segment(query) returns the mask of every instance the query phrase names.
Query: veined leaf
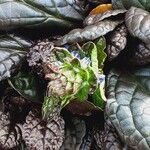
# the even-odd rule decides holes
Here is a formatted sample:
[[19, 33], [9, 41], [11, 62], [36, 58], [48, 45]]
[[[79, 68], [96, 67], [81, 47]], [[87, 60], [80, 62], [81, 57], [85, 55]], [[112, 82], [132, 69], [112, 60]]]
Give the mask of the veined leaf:
[[64, 134], [64, 125], [65, 123], [62, 117], [57, 115], [54, 116], [51, 120], [47, 118], [47, 120], [43, 120], [41, 116], [40, 115], [40, 110], [38, 109], [39, 110], [34, 110], [30, 111], [28, 115], [26, 116], [26, 120], [24, 124], [23, 125], [23, 130], [22, 135], [27, 149], [38, 149], [42, 150], [51, 149], [56, 150], [60, 149], [61, 145], [63, 144]]
[[133, 7], [129, 9], [126, 14], [125, 21], [127, 27], [129, 32], [130, 32], [130, 34], [138, 38], [144, 42], [146, 44], [147, 48], [149, 48], [150, 50], [150, 29], [149, 31], [150, 27], [150, 14], [149, 12], [139, 8]]
[[29, 100], [38, 101], [42, 100], [40, 99], [44, 93], [43, 94], [41, 90], [39, 94], [38, 83], [36, 77], [30, 72], [20, 71], [16, 76], [12, 77], [8, 80], [10, 85], [21, 95], [25, 98]]
[[41, 9], [49, 14], [61, 19], [64, 18], [66, 20], [76, 20], [76, 21], [84, 19], [83, 18], [83, 14], [84, 12], [82, 8], [78, 5], [77, 5], [76, 1], [72, 0], [60, 0], [62, 1], [58, 0], [22, 0], [20, 1], [24, 1], [29, 4], [33, 6], [39, 8], [37, 9]]
[[[150, 70], [148, 66], [147, 68], [143, 68], [135, 71], [132, 71], [132, 74], [126, 71], [124, 71], [112, 70], [108, 76], [107, 81], [107, 90], [106, 90], [108, 97], [106, 107], [106, 114], [109, 118], [112, 124], [113, 124], [122, 140], [125, 143], [130, 147], [136, 149], [140, 148], [141, 149], [150, 149], [150, 139], [146, 137], [148, 136], [146, 135], [150, 135], [150, 115], [149, 111], [150, 107], [150, 90], [149, 86], [150, 80]], [[147, 139], [145, 140], [140, 141], [142, 140], [141, 139]]]
[[71, 31], [67, 34], [62, 37], [62, 38], [55, 42], [55, 44], [59, 46], [62, 45], [66, 44], [67, 43], [74, 43], [78, 42], [79, 43], [83, 42], [90, 41], [94, 40], [102, 36], [115, 29], [115, 27], [119, 25], [119, 24], [123, 22], [122, 21], [118, 21], [104, 20], [105, 21], [95, 23], [94, 25], [90, 25], [82, 29], [75, 29]]
[[69, 1], [63, 0], [62, 1], [56, 0], [39, 0], [41, 1], [35, 0], [22, 0], [14, 1], [8, 0], [10, 1], [1, 1], [0, 4], [0, 29], [3, 30], [8, 30], [17, 28], [21, 27], [26, 28], [31, 28], [38, 27], [47, 26], [51, 29], [52, 28], [62, 27], [67, 28], [74, 27], [72, 26], [76, 25], [76, 21], [81, 21], [83, 18], [83, 13], [84, 11], [78, 6], [74, 0], [73, 1]]
[[14, 71], [18, 70], [20, 65], [21, 65], [22, 60], [24, 59], [26, 55], [26, 51], [28, 50], [31, 45], [31, 43], [19, 37], [17, 37], [13, 35], [1, 35], [0, 38], [0, 81], [5, 79], [11, 76], [12, 73], [14, 73]]
[[150, 1], [148, 0], [112, 0], [112, 2], [113, 8], [117, 9], [115, 8], [119, 9], [117, 8], [121, 9], [119, 8], [124, 8], [128, 9], [133, 6], [138, 7], [144, 9], [148, 11], [150, 11]]
[[[123, 9], [118, 9], [116, 10], [110, 10], [103, 13], [98, 14], [94, 14], [93, 16], [93, 14], [89, 14], [85, 19], [83, 23], [85, 26], [91, 25], [99, 22], [105, 20], [103, 19], [108, 19], [112, 20], [114, 18], [115, 20], [115, 17], [119, 17], [121, 21], [124, 17], [124, 15], [127, 10]], [[112, 19], [110, 19], [111, 16]]]
[[17, 148], [22, 140], [21, 131], [20, 133], [21, 129], [20, 126], [17, 124], [14, 125], [10, 120], [10, 118], [9, 114], [4, 114], [4, 113], [0, 111], [0, 126], [1, 130], [0, 135], [0, 149], [17, 149]]

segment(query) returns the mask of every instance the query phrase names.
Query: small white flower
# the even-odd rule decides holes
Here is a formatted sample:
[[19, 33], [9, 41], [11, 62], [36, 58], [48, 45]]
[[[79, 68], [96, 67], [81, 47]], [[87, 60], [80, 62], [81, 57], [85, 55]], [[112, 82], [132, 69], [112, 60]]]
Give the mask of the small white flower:
[[105, 84], [105, 75], [101, 74], [99, 74], [98, 79], [98, 84]]
[[81, 65], [83, 68], [87, 68], [90, 64], [91, 62], [90, 58], [86, 57], [84, 57], [81, 61]]
[[80, 54], [76, 51], [72, 51], [71, 53], [75, 58], [80, 59]]

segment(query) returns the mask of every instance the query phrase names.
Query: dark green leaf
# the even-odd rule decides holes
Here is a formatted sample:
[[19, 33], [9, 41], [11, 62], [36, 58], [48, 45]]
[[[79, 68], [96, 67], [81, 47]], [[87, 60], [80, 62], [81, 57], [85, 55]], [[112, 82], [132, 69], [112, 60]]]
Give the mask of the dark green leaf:
[[149, 12], [139, 8], [133, 7], [132, 7], [127, 11], [126, 16], [125, 22], [129, 32], [130, 32], [131, 35], [141, 40], [144, 43], [140, 43], [140, 41], [135, 47], [135, 49], [132, 55], [131, 62], [135, 64], [135, 65], [139, 65], [148, 64], [150, 61], [150, 27], [150, 14]]
[[124, 8], [128, 9], [133, 6], [137, 7], [150, 11], [150, 1], [148, 0], [112, 0], [112, 4], [114, 8], [118, 9], [119, 7], [119, 9], [121, 8], [125, 9]]
[[27, 41], [24, 39], [20, 37], [16, 36], [12, 34], [7, 34], [9, 35], [5, 34], [7, 35], [0, 35], [0, 47], [3, 48], [14, 49], [22, 51], [22, 50], [30, 47], [31, 45], [32, 44], [28, 41]]
[[115, 29], [116, 26], [122, 22], [123, 21], [118, 21], [104, 20], [104, 21], [96, 23], [96, 24], [88, 26], [82, 29], [75, 29], [71, 31], [67, 34], [62, 37], [62, 38], [55, 42], [56, 45], [63, 45], [67, 43], [74, 43], [79, 42], [77, 43], [88, 41], [94, 40], [100, 37], [101, 36], [102, 36]]
[[35, 0], [20, 0], [16, 1], [9, 1], [3, 2], [3, 0], [0, 4], [0, 29], [3, 30], [8, 30], [20, 27], [26, 27], [30, 28], [42, 26], [48, 26], [51, 30], [51, 28], [64, 27], [68, 27], [68, 28], [72, 27], [77, 23], [75, 22], [83, 19], [83, 10], [76, 4], [74, 0], [73, 1], [69, 1], [63, 0], [62, 1], [56, 0], [43, 0], [39, 1]]
[[73, 1], [71, 0], [60, 0], [62, 1], [58, 0], [22, 0], [20, 1], [24, 1], [29, 4], [33, 6], [39, 8], [37, 9], [41, 9], [49, 14], [54, 16], [55, 17], [62, 19], [65, 18], [63, 19], [74, 20], [82, 20], [83, 18], [83, 11], [80, 6], [78, 6], [74, 0]]
[[125, 22], [128, 29], [131, 35], [132, 35], [138, 38], [144, 42], [149, 49], [150, 49], [150, 29], [149, 31], [150, 27], [150, 14], [149, 12], [139, 8], [133, 7], [131, 8], [127, 11], [126, 16]]
[[[127, 72], [122, 72], [114, 70], [110, 72], [110, 73], [107, 80], [107, 87], [106, 91], [108, 96], [106, 107], [106, 113], [119, 134], [123, 141], [132, 148], [137, 149], [150, 149], [150, 140], [147, 135], [150, 135], [150, 112], [149, 114], [150, 106], [150, 90], [149, 86], [150, 78], [150, 72], [149, 66], [148, 68], [144, 68], [136, 71], [131, 74]], [[145, 139], [146, 140], [141, 140], [141, 139]]]
[[23, 71], [21, 72], [20, 72], [15, 76], [10, 78], [9, 81], [10, 85], [21, 95], [25, 98], [31, 100], [35, 101], [39, 101], [40, 99], [40, 95], [42, 98], [43, 93], [41, 90], [39, 94], [38, 83], [36, 78], [31, 72], [27, 72]]
[[[92, 138], [92, 136], [90, 139], [87, 132], [88, 128], [87, 129], [85, 121], [78, 118], [70, 118], [72, 117], [68, 118], [68, 116], [65, 122], [65, 137], [64, 142], [60, 150], [67, 150], [65, 149], [73, 150], [77, 150], [82, 149], [89, 150], [91, 146]], [[84, 148], [81, 147], [84, 145]]]
[[145, 90], [147, 90], [147, 92], [150, 92], [150, 68], [149, 67], [147, 68], [143, 68], [138, 70], [134, 73], [136, 78], [140, 83], [144, 88], [145, 86]]
[[94, 24], [99, 22], [105, 19], [108, 19], [109, 17], [113, 18], [117, 17], [116, 18], [120, 15], [122, 16], [119, 18], [124, 19], [124, 15], [127, 10], [122, 9], [118, 9], [116, 10], [110, 10], [103, 13], [93, 14], [89, 14], [85, 19], [83, 23], [85, 24], [83, 25], [87, 25], [86, 26]]
[[20, 65], [26, 54], [26, 52], [29, 48], [31, 45], [31, 43], [19, 37], [18, 37], [11, 35], [1, 35], [0, 38], [0, 81], [5, 79], [11, 76], [11, 75], [14, 71], [18, 70]]

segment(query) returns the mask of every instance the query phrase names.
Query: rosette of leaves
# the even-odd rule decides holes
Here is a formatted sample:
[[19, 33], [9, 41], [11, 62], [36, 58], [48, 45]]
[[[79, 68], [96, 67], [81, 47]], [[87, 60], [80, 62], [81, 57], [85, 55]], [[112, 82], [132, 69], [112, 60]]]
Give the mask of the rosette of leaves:
[[0, 4], [0, 9], [1, 7], [0, 14], [0, 18], [1, 22], [0, 29], [3, 30], [8, 30], [21, 27], [26, 28], [33, 28], [38, 27], [47, 26], [51, 29], [53, 28], [57, 29], [57, 27], [67, 28], [74, 27], [77, 23], [83, 19], [83, 15], [85, 10], [81, 7], [79, 1], [78, 3], [74, 0], [61, 0], [63, 1], [57, 0], [44, 0], [40, 1], [36, 0], [26, 0], [28, 1], [20, 0], [17, 1], [13, 0], [8, 0], [6, 1], [1, 1]]
[[105, 39], [101, 38], [96, 44], [92, 42], [87, 43], [83, 45], [81, 49], [80, 48], [74, 51], [69, 51], [65, 48], [54, 47], [51, 52], [51, 56], [47, 62], [43, 64], [43, 67], [46, 68], [46, 73], [45, 78], [51, 81], [48, 83], [47, 92], [44, 103], [43, 104], [43, 115], [47, 117], [53, 116], [56, 113], [60, 113], [60, 110], [64, 107], [72, 100], [76, 100], [82, 102], [88, 99], [90, 94], [92, 98], [92, 102], [97, 106], [103, 109], [104, 105], [105, 96], [104, 95], [104, 85], [105, 77], [102, 70], [103, 66], [103, 62], [105, 61], [106, 55], [104, 52], [105, 46]]
[[39, 112], [39, 110], [33, 110], [31, 111], [30, 111], [26, 118], [26, 121], [23, 125], [23, 138], [25, 142], [27, 150], [28, 149], [33, 149], [40, 150], [51, 149], [56, 150], [60, 149], [61, 146], [63, 142], [64, 136], [64, 121], [61, 116], [54, 116], [52, 120], [42, 120], [42, 118]]
[[130, 147], [134, 149], [140, 150], [144, 149], [146, 150], [150, 149], [150, 139], [149, 141], [150, 129], [149, 127], [150, 123], [150, 115], [149, 111], [150, 105], [149, 101], [150, 99], [150, 92], [149, 94], [150, 86], [150, 69], [149, 67], [137, 70], [131, 73], [127, 72], [113, 70], [110, 73], [107, 80], [107, 93], [108, 97], [106, 107], [106, 113], [111, 122], [116, 129], [123, 142], [127, 144]]
[[148, 11], [150, 11], [150, 5], [149, 0], [131, 0], [133, 1], [129, 0], [112, 0], [112, 2], [113, 8], [118, 9], [122, 9], [120, 8], [124, 9], [128, 9], [133, 6], [136, 7], [144, 9]]
[[0, 70], [0, 81], [5, 79], [11, 76], [15, 71], [19, 69], [19, 66], [21, 66], [22, 62], [24, 59], [26, 55], [27, 51], [31, 45], [31, 43], [24, 39], [20, 37], [13, 35], [1, 35], [0, 38]]

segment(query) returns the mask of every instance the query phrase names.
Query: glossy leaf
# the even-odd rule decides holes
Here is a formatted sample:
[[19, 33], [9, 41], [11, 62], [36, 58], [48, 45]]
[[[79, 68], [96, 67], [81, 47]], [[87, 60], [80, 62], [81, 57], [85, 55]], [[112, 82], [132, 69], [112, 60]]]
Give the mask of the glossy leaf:
[[117, 27], [110, 35], [107, 40], [108, 41], [107, 44], [106, 52], [108, 56], [109, 61], [110, 61], [118, 56], [122, 50], [124, 50], [127, 44], [127, 39], [128, 31], [125, 25], [120, 25], [122, 26]]
[[124, 19], [124, 15], [127, 10], [123, 9], [119, 9], [115, 10], [109, 10], [105, 12], [98, 14], [90, 14], [85, 18], [84, 22], [83, 22], [85, 26], [91, 25], [99, 22], [104, 20], [105, 19], [110, 19], [110, 20], [114, 18], [115, 19], [119, 17], [117, 16], [120, 16], [120, 20], [123, 20]]
[[0, 38], [0, 81], [5, 79], [11, 76], [11, 75], [14, 71], [18, 70], [21, 63], [25, 57], [27, 51], [31, 45], [31, 43], [27, 41], [22, 38], [12, 35], [1, 35]]
[[141, 65], [148, 64], [150, 61], [150, 29], [150, 14], [149, 12], [142, 9], [141, 8], [131, 7], [127, 12], [126, 14], [125, 21], [127, 28], [131, 35], [141, 40], [143, 42], [139, 42], [133, 49], [134, 49], [133, 56], [131, 59], [131, 62], [135, 64], [133, 65]]
[[132, 64], [140, 66], [150, 63], [150, 49], [146, 47], [147, 46], [143, 43], [139, 43], [135, 48], [135, 50], [132, 56], [130, 61]]
[[74, 117], [70, 118], [69, 117], [69, 122], [67, 117], [66, 121], [65, 136], [64, 142], [60, 150], [67, 150], [65, 149], [73, 150], [84, 149], [89, 150], [91, 149], [92, 137], [89, 137], [89, 132], [88, 134], [87, 129], [86, 123], [85, 121], [75, 117], [73, 118]]
[[38, 101], [40, 100], [40, 96], [44, 94], [42, 92], [41, 90], [39, 94], [38, 82], [36, 77], [31, 72], [25, 71], [27, 72], [23, 71], [20, 71], [17, 75], [9, 79], [9, 83], [12, 87], [13, 88], [21, 95], [25, 98], [29, 100]]
[[150, 49], [150, 29], [149, 31], [150, 27], [150, 13], [147, 11], [141, 9], [139, 8], [133, 7], [129, 9], [126, 14], [125, 21], [127, 27], [131, 35], [133, 35], [133, 36], [138, 38], [144, 42], [149, 49]]
[[[55, 1], [49, 0], [25, 0], [26, 3], [27, 3], [33, 6], [39, 8], [37, 9], [41, 9], [49, 14], [53, 15], [53, 16], [62, 19], [60, 18], [64, 18], [66, 20], [77, 20], [75, 21], [81, 20], [83, 19], [83, 15], [84, 11], [81, 6], [77, 4], [79, 3], [75, 3], [77, 2], [73, 0], [60, 0], [62, 1], [58, 0], [53, 0]], [[24, 0], [22, 0], [20, 1], [24, 1]]]
[[63, 27], [69, 28], [74, 26], [77, 23], [73, 21], [81, 21], [83, 18], [83, 12], [82, 8], [79, 7], [74, 0], [72, 2], [71, 0], [67, 1], [63, 0], [61, 1], [57, 0], [53, 1], [49, 0], [39, 0], [41, 1], [33, 0], [20, 0], [16, 1], [4, 1], [6, 2], [1, 1], [0, 4], [0, 26], [1, 30], [8, 30], [21, 27], [26, 28], [32, 28], [36, 27], [47, 26], [50, 28]]
[[133, 6], [144, 9], [150, 11], [150, 5], [149, 0], [131, 0], [133, 1], [129, 0], [112, 0], [112, 2], [113, 8], [118, 9], [123, 8], [124, 10], [124, 8], [128, 9]]
[[126, 72], [115, 71], [115, 70], [110, 73], [107, 80], [107, 89], [106, 89], [108, 97], [107, 98], [106, 113], [120, 136], [124, 142], [132, 148], [137, 149], [150, 149], [150, 138], [149, 140], [148, 136], [150, 133], [150, 112], [149, 114], [150, 105], [149, 100], [150, 102], [150, 93], [149, 89], [150, 89], [148, 84], [150, 80], [149, 67], [148, 68], [144, 68], [139, 70], [137, 70], [131, 74]]
[[74, 100], [70, 102], [66, 107], [67, 111], [68, 110], [73, 114], [83, 116], [88, 116], [92, 115], [92, 112], [96, 112], [101, 111], [101, 108], [96, 106], [91, 102], [86, 100], [86, 101], [81, 102], [76, 100]]
[[90, 41], [94, 40], [100, 37], [101, 36], [102, 36], [115, 29], [115, 27], [121, 23], [123, 21], [117, 21], [105, 20], [101, 22], [98, 22], [93, 25], [88, 26], [83, 29], [75, 29], [71, 31], [67, 34], [62, 37], [62, 38], [55, 42], [56, 45], [63, 45], [67, 43], [74, 43], [78, 42], [79, 43], [83, 42]]

